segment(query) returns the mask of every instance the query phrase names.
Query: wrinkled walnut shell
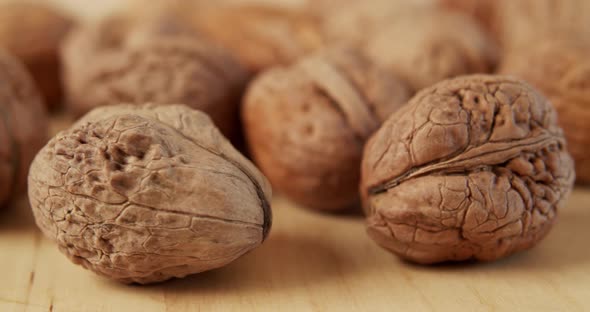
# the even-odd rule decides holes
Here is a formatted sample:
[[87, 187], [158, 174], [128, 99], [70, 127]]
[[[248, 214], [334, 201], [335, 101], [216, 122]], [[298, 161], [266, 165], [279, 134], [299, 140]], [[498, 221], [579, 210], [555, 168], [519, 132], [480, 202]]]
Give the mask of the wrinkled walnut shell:
[[389, 114], [401, 106], [409, 96], [409, 92], [400, 80], [376, 67], [366, 59], [348, 50], [334, 50], [307, 58], [290, 67], [278, 67], [265, 72], [252, 83], [244, 101], [243, 116], [246, 137], [252, 155], [275, 189], [297, 202], [315, 209], [334, 210], [349, 208], [358, 202], [359, 166], [364, 142]]
[[275, 65], [288, 65], [323, 46], [323, 40], [318, 29], [317, 21], [310, 15], [305, 12], [272, 6], [251, 4], [249, 5], [233, 5], [212, 7], [195, 11], [191, 19], [196, 31], [209, 40], [225, 48], [233, 54], [245, 68], [254, 73]]
[[560, 124], [563, 128], [568, 142], [568, 148], [574, 158], [576, 170], [577, 182], [590, 183], [590, 128], [590, 65], [590, 43], [572, 40], [549, 39], [523, 49], [514, 50], [507, 54], [500, 69], [501, 73], [514, 75], [526, 80], [541, 90], [551, 101], [557, 110]]
[[72, 19], [63, 13], [45, 5], [23, 1], [13, 1], [0, 5], [0, 46], [21, 60], [29, 70], [45, 99], [45, 104], [50, 108], [54, 108], [62, 104], [62, 91], [60, 73], [60, 63], [58, 53], [59, 47], [63, 39], [72, 27], [74, 23]]
[[45, 143], [48, 124], [45, 110], [40, 96], [29, 74], [18, 60], [4, 52], [0, 50], [0, 207], [15, 194], [24, 189], [29, 166], [36, 153]]
[[239, 102], [247, 77], [245, 71], [225, 51], [197, 39], [183, 36], [173, 36], [169, 38], [158, 35], [177, 31], [173, 24], [170, 29], [166, 24], [138, 26], [134, 24], [129, 25], [129, 19], [114, 18], [95, 25], [90, 25], [73, 33], [68, 40], [63, 50], [66, 83], [69, 101], [68, 106], [76, 115], [81, 115], [96, 107], [116, 103], [136, 103], [155, 102], [161, 104], [181, 103], [207, 113], [226, 136], [233, 138], [236, 132], [239, 116]]
[[442, 80], [465, 74], [491, 72], [495, 66], [497, 59], [497, 49], [495, 45], [472, 19], [457, 13], [427, 10], [422, 12], [404, 16], [393, 22], [368, 42], [367, 54], [377, 63], [390, 69], [409, 82], [415, 92]]
[[572, 187], [574, 176], [573, 162], [567, 151], [562, 131], [557, 125], [556, 114], [550, 103], [534, 89], [521, 81], [505, 77], [478, 75], [444, 81], [420, 92], [406, 105], [390, 117], [368, 142], [363, 156], [361, 190], [367, 217], [368, 233], [378, 244], [403, 258], [420, 263], [431, 263], [472, 259], [493, 260], [533, 246], [547, 234]]
[[271, 190], [266, 180], [253, 165], [231, 146], [205, 114], [180, 105], [162, 106], [151, 105], [145, 106], [128, 105], [99, 108], [91, 112], [72, 127], [53, 138], [37, 156], [31, 167], [29, 196], [37, 224], [48, 237], [56, 241], [61, 251], [75, 263], [104, 276], [123, 282], [150, 283], [188, 275], [224, 266], [262, 243], [270, 228], [271, 214], [269, 205]]

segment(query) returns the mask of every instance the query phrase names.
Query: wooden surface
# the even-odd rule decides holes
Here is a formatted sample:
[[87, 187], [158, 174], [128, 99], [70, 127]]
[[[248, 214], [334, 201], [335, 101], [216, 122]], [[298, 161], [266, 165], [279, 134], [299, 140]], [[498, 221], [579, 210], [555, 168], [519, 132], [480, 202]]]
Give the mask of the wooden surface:
[[[59, 252], [54, 244], [43, 237], [35, 226], [25, 198], [0, 214], [0, 311], [217, 311], [590, 311], [590, 250], [588, 242], [590, 235], [590, 190], [577, 189], [561, 214], [560, 221], [547, 239], [534, 249], [498, 262], [426, 267], [404, 263], [375, 245], [366, 235], [361, 218], [352, 216], [332, 216], [313, 213], [280, 198], [273, 200], [274, 226], [268, 241], [260, 248], [222, 269], [147, 287], [121, 285], [99, 277], [71, 263]], [[117, 1], [55, 1], [84, 16], [93, 16], [112, 7]], [[57, 129], [68, 121], [62, 117], [56, 124]]]

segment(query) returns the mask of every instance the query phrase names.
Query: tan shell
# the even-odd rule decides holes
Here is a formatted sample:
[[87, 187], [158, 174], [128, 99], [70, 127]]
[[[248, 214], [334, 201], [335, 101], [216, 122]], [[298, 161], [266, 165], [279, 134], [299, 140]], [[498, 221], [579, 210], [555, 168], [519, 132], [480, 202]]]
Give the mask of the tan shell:
[[194, 27], [201, 35], [225, 48], [233, 54], [245, 68], [254, 73], [275, 65], [286, 65], [294, 62], [303, 56], [312, 52], [323, 46], [323, 40], [318, 28], [317, 21], [310, 15], [302, 11], [261, 4], [251, 4], [249, 5], [233, 5], [212, 7], [195, 11], [191, 18]]
[[368, 233], [378, 244], [403, 258], [420, 263], [431, 263], [472, 259], [493, 260], [534, 246], [549, 232], [572, 187], [574, 176], [573, 161], [567, 152], [562, 130], [558, 127], [556, 114], [549, 101], [528, 85], [520, 80], [499, 76], [475, 75], [444, 81], [420, 92], [405, 106], [390, 117], [368, 142], [363, 155], [361, 190], [367, 215]]
[[261, 244], [270, 229], [271, 213], [269, 205], [271, 190], [266, 180], [250, 162], [237, 152], [215, 127], [206, 115], [182, 105], [163, 106], [153, 105], [142, 106], [127, 105], [98, 108], [79, 121], [71, 128], [55, 136], [38, 155], [31, 167], [29, 196], [37, 224], [48, 237], [56, 241], [61, 251], [75, 263], [100, 274], [122, 282], [151, 283], [217, 268], [227, 264]]
[[156, 34], [176, 33], [176, 27], [166, 24], [146, 24], [140, 27], [125, 18], [111, 18], [100, 23], [77, 30], [68, 40], [62, 52], [65, 65], [65, 75], [69, 101], [69, 108], [79, 116], [96, 107], [120, 102], [135, 103], [155, 102], [161, 104], [182, 103], [209, 114], [221, 131], [229, 137], [234, 137], [237, 130], [239, 101], [247, 78], [246, 73], [228, 53], [205, 42], [184, 36], [175, 36], [165, 37]]
[[526, 80], [541, 90], [551, 101], [555, 106], [558, 113], [559, 121], [564, 130], [568, 143], [568, 147], [574, 159], [576, 166], [577, 182], [590, 183], [590, 138], [588, 134], [590, 130], [590, 72], [590, 44], [575, 40], [548, 39], [525, 49], [515, 50], [507, 54], [500, 69], [500, 73], [514, 75]]
[[0, 50], [0, 206], [4, 204], [10, 197], [24, 189], [29, 166], [36, 153], [45, 143], [47, 131], [47, 117], [39, 93], [35, 87], [32, 79], [21, 63], [15, 58]]
[[336, 210], [348, 208], [358, 202], [359, 165], [364, 142], [388, 115], [404, 104], [409, 95], [407, 88], [396, 77], [381, 70], [359, 55], [349, 50], [338, 49], [309, 57], [292, 66], [274, 68], [264, 73], [252, 83], [244, 102], [243, 115], [246, 138], [253, 156], [257, 163], [276, 189], [300, 204], [323, 210]]
[[440, 11], [423, 11], [423, 12], [405, 16], [394, 22], [371, 39], [367, 48], [368, 55], [377, 63], [390, 69], [409, 82], [412, 88], [417, 91], [445, 79], [461, 75], [475, 73], [486, 73], [492, 71], [497, 60], [497, 48], [487, 36], [473, 20], [460, 14]]
[[0, 4], [0, 45], [22, 61], [27, 66], [44, 97], [48, 108], [54, 108], [62, 104], [62, 91], [60, 73], [60, 64], [58, 54], [58, 50], [62, 41], [72, 27], [74, 22], [70, 17], [55, 9], [41, 4], [24, 1], [11, 1], [7, 3]]

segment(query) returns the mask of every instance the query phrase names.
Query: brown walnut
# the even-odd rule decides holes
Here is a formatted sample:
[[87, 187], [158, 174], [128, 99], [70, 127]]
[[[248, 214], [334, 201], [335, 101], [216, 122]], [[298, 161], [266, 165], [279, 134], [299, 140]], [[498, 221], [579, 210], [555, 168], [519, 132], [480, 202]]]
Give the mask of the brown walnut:
[[55, 9], [41, 4], [22, 1], [12, 1], [0, 5], [0, 46], [21, 60], [30, 71], [37, 85], [45, 99], [45, 104], [50, 108], [54, 108], [62, 104], [62, 91], [60, 73], [60, 65], [58, 53], [60, 44], [75, 22], [63, 13]]
[[474, 75], [444, 81], [420, 92], [405, 106], [390, 117], [368, 142], [363, 156], [361, 190], [367, 217], [368, 233], [378, 244], [403, 258], [420, 263], [431, 263], [472, 259], [493, 260], [533, 246], [549, 232], [572, 187], [575, 174], [572, 160], [567, 152], [562, 130], [557, 126], [556, 114], [549, 101], [528, 85], [520, 80], [499, 76]]
[[21, 63], [17, 59], [3, 51], [0, 51], [0, 207], [16, 193], [24, 190], [29, 166], [35, 155], [46, 141], [47, 126], [47, 116], [40, 96], [29, 74]]
[[270, 198], [271, 190], [264, 176], [225, 139], [205, 114], [182, 105], [161, 106], [155, 105], [140, 106], [128, 105], [98, 108], [87, 115], [72, 127], [54, 137], [38, 155], [32, 165], [29, 180], [29, 197], [37, 223], [46, 236], [56, 241], [60, 250], [75, 263], [104, 276], [126, 283], [151, 283], [217, 268], [227, 264], [261, 244], [267, 235], [271, 224]]
[[400, 80], [375, 66], [363, 57], [346, 49], [337, 49], [309, 57], [290, 67], [277, 67], [265, 72], [253, 82], [245, 98], [243, 116], [246, 138], [255, 161], [271, 182], [273, 187], [298, 203], [320, 210], [335, 210], [348, 208], [358, 202], [359, 168], [364, 142], [389, 114], [404, 104], [409, 96], [408, 90]]
[[195, 30], [209, 40], [231, 51], [243, 66], [251, 72], [255, 73], [275, 65], [288, 65], [323, 46], [323, 40], [318, 28], [317, 21], [310, 15], [303, 11], [259, 4], [216, 6], [194, 11], [190, 18]]
[[172, 24], [156, 24], [148, 23], [140, 25], [123, 18], [116, 17], [76, 30], [68, 40], [63, 50], [63, 57], [65, 65], [65, 76], [70, 109], [79, 116], [96, 107], [116, 103], [136, 103], [155, 102], [161, 104], [181, 103], [207, 113], [226, 136], [234, 137], [239, 116], [239, 103], [247, 77], [245, 71], [228, 53], [207, 43], [184, 34]]
[[466, 74], [491, 72], [496, 64], [497, 56], [497, 50], [494, 44], [477, 24], [470, 18], [460, 14], [451, 12], [425, 10], [401, 17], [385, 28], [369, 41], [367, 48], [368, 55], [377, 63], [390, 69], [409, 82], [412, 88], [416, 91], [448, 78]]
[[590, 76], [590, 42], [584, 42], [576, 40], [558, 39], [547, 39], [543, 42], [539, 42], [524, 49], [514, 50], [507, 54], [499, 71], [503, 74], [511, 74], [526, 80], [541, 90], [551, 101], [557, 110], [560, 124], [563, 128], [568, 142], [568, 148], [573, 157], [575, 162], [577, 182], [590, 183], [590, 138], [588, 134], [590, 130]]

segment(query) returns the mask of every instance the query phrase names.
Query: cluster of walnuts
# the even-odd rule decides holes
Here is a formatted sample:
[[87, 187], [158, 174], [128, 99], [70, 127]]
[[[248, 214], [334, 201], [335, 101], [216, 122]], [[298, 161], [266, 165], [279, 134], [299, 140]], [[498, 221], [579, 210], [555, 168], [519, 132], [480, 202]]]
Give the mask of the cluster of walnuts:
[[[9, 52], [0, 52], [0, 205], [25, 182], [29, 163], [28, 194], [38, 226], [74, 262], [102, 275], [127, 283], [153, 283], [224, 266], [263, 243], [271, 230], [271, 188], [298, 204], [322, 212], [365, 211], [368, 233], [378, 244], [405, 259], [420, 263], [497, 259], [533, 246], [549, 232], [575, 181], [590, 182], [586, 115], [590, 115], [590, 37], [582, 28], [586, 19], [546, 16], [551, 0], [466, 0], [392, 1], [316, 0], [296, 9], [272, 5], [176, 0], [136, 4], [99, 20], [76, 23], [61, 13], [36, 5], [13, 4], [0, 6], [0, 45]], [[80, 118], [72, 127], [54, 136], [32, 160], [45, 141], [47, 118], [44, 108], [55, 109], [63, 102], [63, 110]], [[562, 0], [559, 12], [590, 13], [586, 0]], [[29, 36], [17, 36], [17, 26], [26, 29]], [[251, 162], [239, 151], [247, 151]]]

